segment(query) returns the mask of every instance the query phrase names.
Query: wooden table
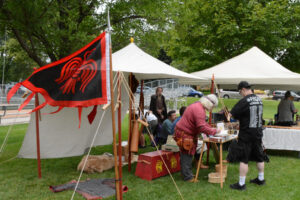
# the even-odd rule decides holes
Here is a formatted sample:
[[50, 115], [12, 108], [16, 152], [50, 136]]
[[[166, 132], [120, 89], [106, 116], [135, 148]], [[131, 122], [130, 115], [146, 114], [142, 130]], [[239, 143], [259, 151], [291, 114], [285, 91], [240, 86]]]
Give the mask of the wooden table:
[[223, 164], [222, 159], [223, 161], [222, 154], [223, 153], [222, 151], [223, 143], [225, 143], [235, 139], [239, 136], [235, 135], [229, 135], [228, 137], [220, 139], [212, 138], [209, 137], [204, 139], [203, 141], [203, 145], [202, 145], [200, 157], [198, 163], [196, 175], [194, 179], [194, 182], [196, 182], [198, 181], [198, 177], [200, 169], [200, 167], [202, 160], [204, 149], [205, 144], [207, 143], [211, 143], [220, 144], [219, 158], [220, 168], [220, 173], [221, 180], [220, 187], [223, 188]]

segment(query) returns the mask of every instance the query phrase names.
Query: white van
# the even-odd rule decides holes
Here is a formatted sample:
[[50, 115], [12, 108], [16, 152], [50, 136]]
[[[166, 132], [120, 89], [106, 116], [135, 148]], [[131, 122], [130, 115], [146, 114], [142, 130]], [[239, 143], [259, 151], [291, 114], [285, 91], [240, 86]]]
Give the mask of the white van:
[[228, 98], [233, 99], [241, 99], [242, 97], [237, 90], [226, 90], [220, 89], [220, 97], [226, 99], [230, 99]]

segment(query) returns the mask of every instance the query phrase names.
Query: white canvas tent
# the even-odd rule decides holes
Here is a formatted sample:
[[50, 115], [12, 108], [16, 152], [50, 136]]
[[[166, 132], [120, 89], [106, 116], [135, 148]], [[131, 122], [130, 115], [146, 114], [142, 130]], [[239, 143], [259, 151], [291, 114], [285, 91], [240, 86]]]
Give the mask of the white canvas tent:
[[[265, 89], [300, 89], [300, 74], [292, 72], [281, 65], [273, 59], [258, 48], [257, 47], [253, 47], [245, 52], [224, 62], [210, 68], [201, 71], [190, 73], [193, 75], [203, 78], [211, 79], [213, 74], [215, 78], [216, 83], [220, 85], [220, 88], [229, 89], [235, 89], [237, 85], [240, 81], [245, 80], [254, 85], [254, 88]], [[209, 80], [206, 84], [210, 84]]]
[[[81, 128], [78, 130], [78, 116], [77, 109], [71, 108], [66, 108], [58, 113], [51, 115], [42, 115], [42, 119], [40, 122], [40, 146], [41, 158], [54, 158], [75, 156], [82, 155], [89, 146], [95, 133], [103, 111], [98, 106], [98, 113], [92, 125], [90, 125], [86, 117], [88, 115], [92, 108], [87, 108], [82, 110], [82, 117]], [[200, 82], [202, 79], [176, 69], [166, 64], [140, 50], [133, 42], [124, 48], [113, 54], [113, 58], [112, 62], [113, 66], [113, 71], [122, 71], [127, 78], [130, 71], [139, 79], [166, 78], [178, 78], [180, 82]], [[36, 140], [35, 115], [32, 114], [26, 135], [19, 153], [19, 157], [26, 158], [36, 158]], [[112, 137], [111, 112], [109, 108], [105, 115], [94, 145], [106, 145], [112, 143]], [[122, 90], [122, 120], [128, 108], [129, 99], [124, 87], [123, 85]], [[50, 106], [46, 106], [40, 111], [43, 113], [49, 113], [57, 109]], [[117, 96], [115, 91], [115, 97]]]
[[[102, 115], [104, 111], [98, 105], [98, 111], [94, 122], [90, 125], [88, 121], [87, 116], [94, 107], [82, 108], [81, 125], [81, 129], [78, 128], [79, 123], [78, 116], [78, 112], [76, 108], [65, 108], [61, 111], [55, 114], [41, 115], [41, 121], [39, 121], [40, 149], [40, 158], [53, 158], [68, 157], [82, 155], [90, 145]], [[26, 158], [36, 158], [36, 139], [35, 112], [31, 116], [28, 128], [21, 148], [17, 157]], [[112, 120], [110, 107], [105, 114], [95, 141], [94, 146], [111, 144], [113, 139], [112, 134], [112, 126], [111, 124]], [[122, 118], [123, 118], [128, 108], [128, 97], [123, 86], [122, 91]], [[41, 113], [49, 113], [55, 111], [57, 108], [46, 105], [41, 111]], [[118, 95], [115, 91], [115, 97]], [[40, 94], [40, 99], [43, 99]]]

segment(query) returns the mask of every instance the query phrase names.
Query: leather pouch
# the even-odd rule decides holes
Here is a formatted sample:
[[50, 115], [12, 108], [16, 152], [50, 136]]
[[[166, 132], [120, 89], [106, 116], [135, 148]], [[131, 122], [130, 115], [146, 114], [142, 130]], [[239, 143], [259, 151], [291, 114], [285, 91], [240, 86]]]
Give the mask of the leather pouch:
[[184, 138], [183, 143], [182, 141], [183, 149], [184, 149], [188, 151], [189, 151], [193, 148], [194, 144], [193, 139], [189, 138]]
[[176, 138], [174, 137], [175, 140], [178, 146], [178, 147], [183, 148], [183, 142], [182, 138]]

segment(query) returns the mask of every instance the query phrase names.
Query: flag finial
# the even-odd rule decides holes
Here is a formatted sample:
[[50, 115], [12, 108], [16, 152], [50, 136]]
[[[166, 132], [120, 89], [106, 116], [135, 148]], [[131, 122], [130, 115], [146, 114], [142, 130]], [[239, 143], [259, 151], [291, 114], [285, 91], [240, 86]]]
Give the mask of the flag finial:
[[130, 39], [131, 44], [132, 43], [134, 43], [134, 38], [132, 36]]

